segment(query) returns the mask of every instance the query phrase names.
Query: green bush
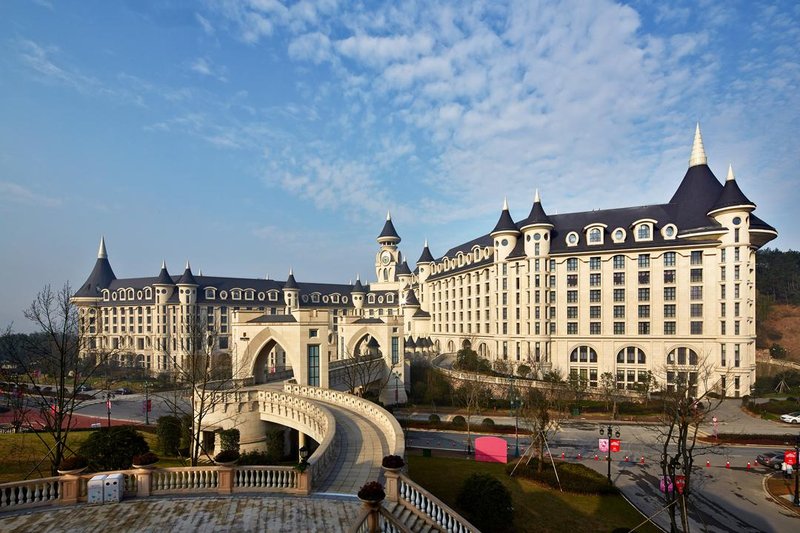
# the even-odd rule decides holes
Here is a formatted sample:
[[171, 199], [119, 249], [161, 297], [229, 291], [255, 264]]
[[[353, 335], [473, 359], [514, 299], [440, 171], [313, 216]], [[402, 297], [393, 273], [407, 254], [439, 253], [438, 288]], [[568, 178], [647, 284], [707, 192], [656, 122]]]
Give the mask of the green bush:
[[[538, 459], [534, 458], [527, 465], [521, 463], [515, 471], [515, 475], [543, 483], [554, 488], [558, 488], [560, 483], [562, 489], [569, 492], [588, 494], [614, 494], [618, 491], [614, 486], [609, 484], [606, 477], [581, 464], [562, 462], [554, 462], [559, 475], [557, 480], [552, 463], [546, 462], [542, 471], [538, 473]], [[507, 473], [512, 471], [516, 463], [510, 463], [507, 467]]]
[[84, 456], [90, 458], [91, 466], [98, 471], [127, 469], [131, 467], [133, 456], [143, 454], [149, 451], [149, 447], [143, 435], [130, 426], [116, 426], [109, 428], [105, 428], [92, 432], [79, 448], [79, 453]]
[[481, 530], [485, 532], [509, 530], [513, 522], [513, 511], [511, 495], [508, 489], [496, 478], [488, 474], [475, 473], [468, 477], [463, 483], [456, 500], [457, 504], [464, 513], [469, 521]]
[[451, 424], [452, 426], [458, 428], [466, 427], [466, 420], [463, 416], [459, 415], [457, 415], [452, 419]]
[[435, 414], [430, 414], [428, 418], [428, 421], [433, 423], [437, 423], [441, 422], [441, 419], [438, 415], [434, 413]]
[[486, 427], [492, 427], [495, 425], [493, 420], [490, 418], [484, 418], [482, 422], [482, 425]]
[[220, 437], [221, 451], [234, 451], [238, 452], [240, 447], [239, 440], [240, 442], [240, 431], [235, 428], [219, 430], [218, 431]]
[[771, 399], [769, 402], [761, 403], [750, 402], [748, 405], [748, 409], [756, 413], [768, 413], [776, 415], [780, 415], [798, 410], [800, 406], [795, 398], [788, 398], [784, 400]]
[[268, 452], [256, 451], [242, 453], [239, 458], [238, 465], [255, 465], [262, 466], [273, 465], [277, 463]]
[[173, 456], [178, 455], [178, 451], [180, 447], [181, 435], [181, 419], [175, 416], [167, 415], [158, 418], [156, 432], [158, 439], [159, 447], [164, 455]]
[[275, 430], [267, 431], [266, 436], [266, 445], [267, 449], [265, 453], [268, 458], [271, 462], [267, 464], [274, 464], [282, 460], [284, 456], [284, 431], [279, 429]]

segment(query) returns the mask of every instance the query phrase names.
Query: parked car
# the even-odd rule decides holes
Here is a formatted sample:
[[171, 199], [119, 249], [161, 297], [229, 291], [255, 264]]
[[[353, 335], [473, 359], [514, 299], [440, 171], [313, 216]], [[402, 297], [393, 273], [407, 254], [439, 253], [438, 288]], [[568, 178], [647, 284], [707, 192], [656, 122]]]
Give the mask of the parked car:
[[129, 388], [125, 387], [122, 387], [115, 390], [115, 392], [116, 394], [123, 395], [131, 394], [132, 392]]
[[92, 387], [88, 385], [84, 384], [79, 386], [75, 389], [78, 392], [84, 392], [92, 390]]
[[800, 410], [795, 412], [788, 413], [780, 416], [780, 419], [782, 422], [796, 424], [800, 423]]
[[758, 463], [769, 468], [772, 468], [776, 470], [780, 470], [784, 459], [784, 451], [778, 452], [768, 452], [761, 454], [757, 455], [756, 459], [757, 463]]

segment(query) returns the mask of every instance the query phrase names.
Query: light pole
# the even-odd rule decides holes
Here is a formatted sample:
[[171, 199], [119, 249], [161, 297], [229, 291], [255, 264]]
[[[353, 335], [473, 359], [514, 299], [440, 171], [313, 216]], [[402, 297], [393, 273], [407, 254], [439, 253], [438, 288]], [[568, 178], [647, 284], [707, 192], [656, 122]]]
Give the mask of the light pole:
[[619, 427], [617, 427], [616, 432], [613, 432], [611, 424], [609, 424], [605, 430], [602, 426], [599, 431], [600, 435], [603, 436], [607, 432], [608, 439], [607, 458], [607, 476], [609, 483], [613, 484], [611, 476], [611, 444], [612, 436], [614, 436], [618, 439], [620, 436]]
[[800, 489], [800, 472], [798, 472], [798, 467], [800, 467], [800, 461], [797, 459], [800, 458], [800, 433], [796, 436], [795, 445], [795, 467], [794, 471], [795, 473], [795, 483], [793, 504], [796, 506], [800, 506], [800, 495], [797, 490]]
[[145, 378], [145, 384], [144, 382], [145, 390], [145, 402], [144, 407], [145, 413], [146, 425], [149, 425], [150, 399], [149, 401], [149, 380]]
[[108, 426], [110, 429], [111, 425], [111, 414], [112, 400], [115, 396], [112, 392], [108, 391], [107, 391], [105, 395], [106, 396], [107, 418]]
[[510, 406], [512, 411], [511, 413], [515, 418], [515, 457], [520, 457], [519, 445], [518, 420], [519, 408], [522, 404], [517, 391], [514, 387], [514, 382], [512, 379], [511, 391]]

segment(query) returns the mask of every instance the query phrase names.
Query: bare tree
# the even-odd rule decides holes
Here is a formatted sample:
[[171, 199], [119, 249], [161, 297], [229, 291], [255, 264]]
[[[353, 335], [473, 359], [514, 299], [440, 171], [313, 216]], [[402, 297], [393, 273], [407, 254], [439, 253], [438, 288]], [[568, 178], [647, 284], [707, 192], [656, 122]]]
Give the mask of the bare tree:
[[542, 472], [545, 454], [545, 448], [548, 442], [559, 428], [561, 419], [565, 411], [566, 401], [569, 395], [563, 383], [553, 383], [548, 386], [539, 388], [533, 387], [528, 387], [521, 411], [525, 426], [530, 432], [533, 447], [538, 455], [538, 471]]
[[490, 396], [490, 394], [477, 371], [467, 373], [467, 378], [462, 379], [460, 386], [454, 392], [455, 399], [458, 403], [466, 408], [467, 414], [466, 418], [467, 432], [467, 452], [471, 453], [471, 417], [475, 414], [480, 414], [482, 407], [485, 406]]
[[617, 410], [617, 405], [620, 398], [620, 391], [616, 377], [612, 372], [604, 372], [600, 377], [601, 392], [605, 401], [606, 407], [606, 411], [609, 411], [609, 407], [611, 406], [612, 419], [616, 420], [618, 415]]
[[374, 382], [386, 380], [381, 387], [386, 384], [391, 377], [392, 371], [386, 372], [386, 366], [383, 357], [380, 353], [359, 352], [352, 354], [345, 352], [345, 358], [336, 362], [336, 366], [331, 369], [336, 377], [348, 390], [352, 394], [363, 396], [368, 386]]
[[[73, 426], [73, 415], [76, 408], [83, 400], [80, 390], [96, 372], [98, 368], [111, 354], [100, 350], [94, 343], [95, 339], [89, 321], [90, 316], [96, 316], [96, 310], [87, 309], [79, 315], [77, 307], [72, 301], [72, 289], [68, 283], [56, 291], [47, 285], [38, 293], [28, 309], [24, 310], [24, 316], [34, 324], [38, 332], [32, 335], [15, 335], [9, 326], [2, 337], [2, 350], [8, 359], [16, 368], [15, 378], [17, 387], [27, 389], [28, 397], [20, 399], [24, 416], [20, 421], [20, 426], [26, 425], [32, 429], [48, 450], [42, 462], [49, 461], [51, 475], [56, 475], [58, 466], [68, 450], [68, 438]], [[44, 374], [56, 382], [51, 395], [39, 386], [39, 380]]]

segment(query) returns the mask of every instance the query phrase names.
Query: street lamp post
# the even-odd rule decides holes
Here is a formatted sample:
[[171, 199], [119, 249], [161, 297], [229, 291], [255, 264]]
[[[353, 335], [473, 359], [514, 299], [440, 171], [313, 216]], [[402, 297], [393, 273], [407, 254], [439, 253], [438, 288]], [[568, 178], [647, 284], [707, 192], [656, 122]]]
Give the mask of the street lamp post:
[[110, 429], [111, 425], [111, 408], [112, 404], [111, 400], [116, 396], [108, 390], [105, 395], [106, 399], [107, 415], [107, 420], [108, 426]]
[[797, 490], [800, 489], [800, 472], [798, 472], [798, 467], [800, 467], [800, 461], [797, 460], [800, 458], [800, 434], [797, 434], [795, 442], [795, 470], [794, 468], [795, 476], [795, 483], [793, 504], [796, 506], [800, 506], [800, 494]]
[[149, 425], [149, 413], [150, 409], [149, 390], [149, 380], [145, 379], [145, 384], [144, 382], [145, 390], [145, 402], [144, 407], [145, 413], [146, 425]]
[[519, 428], [518, 421], [519, 409], [522, 404], [517, 391], [513, 387], [513, 382], [512, 380], [511, 400], [510, 398], [511, 415], [515, 417], [515, 457], [520, 457], [519, 442], [519, 434], [518, 430]]
[[603, 436], [607, 432], [608, 439], [607, 458], [607, 476], [609, 483], [613, 484], [611, 476], [611, 442], [612, 436], [619, 438], [620, 434], [618, 426], [615, 432], [611, 429], [613, 428], [610, 423], [605, 430], [602, 426], [599, 431], [600, 435]]

